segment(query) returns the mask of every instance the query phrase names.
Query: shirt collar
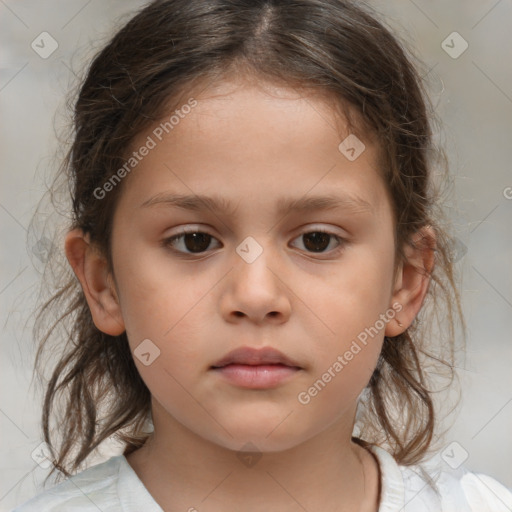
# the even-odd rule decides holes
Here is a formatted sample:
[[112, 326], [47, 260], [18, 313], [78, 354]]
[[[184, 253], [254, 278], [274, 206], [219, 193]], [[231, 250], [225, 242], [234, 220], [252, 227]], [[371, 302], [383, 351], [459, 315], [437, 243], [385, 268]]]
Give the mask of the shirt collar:
[[405, 494], [403, 476], [401, 471], [396, 461], [391, 454], [379, 446], [372, 445], [367, 448], [376, 456], [379, 466], [381, 487], [379, 507], [378, 512], [398, 512], [402, 510], [405, 505]]

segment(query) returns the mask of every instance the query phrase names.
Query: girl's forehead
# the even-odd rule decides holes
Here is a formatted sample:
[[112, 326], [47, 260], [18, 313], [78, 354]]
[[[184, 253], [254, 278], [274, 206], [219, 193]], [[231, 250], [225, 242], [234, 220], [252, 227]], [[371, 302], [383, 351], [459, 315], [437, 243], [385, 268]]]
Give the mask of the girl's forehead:
[[212, 193], [238, 198], [243, 195], [248, 197], [301, 196], [310, 188], [314, 192], [339, 191], [342, 186], [347, 194], [361, 197], [373, 205], [379, 202], [383, 192], [377, 171], [375, 148], [369, 139], [361, 140], [344, 125], [341, 131], [338, 115], [321, 95], [307, 94], [294, 88], [270, 84], [224, 81], [202, 91], [190, 90], [190, 97], [184, 89], [179, 102], [157, 122], [139, 136], [133, 146], [137, 155], [132, 161], [136, 167], [130, 172], [126, 204], [142, 203], [162, 192], [198, 194], [208, 195]]
[[[245, 80], [225, 80], [198, 90], [183, 91], [179, 100], [174, 102], [173, 107], [166, 110], [161, 118], [151, 127], [150, 132], [154, 132], [160, 142], [170, 147], [181, 144], [188, 139], [196, 148], [201, 144], [211, 143], [219, 147], [244, 139], [250, 139], [251, 134], [255, 137], [254, 144], [266, 145], [268, 150], [271, 145], [283, 146], [296, 144], [323, 152], [328, 144], [336, 146], [349, 135], [356, 131], [359, 139], [365, 139], [370, 142], [370, 133], [360, 129], [359, 122], [354, 126], [353, 120], [359, 121], [359, 116], [347, 103], [342, 106], [323, 91], [306, 90], [284, 84], [277, 84], [266, 82], [257, 82], [251, 83]], [[344, 116], [345, 112], [350, 112], [350, 121]], [[237, 151], [242, 153], [245, 148], [237, 147]], [[188, 107], [193, 102], [193, 108]]]
[[[302, 110], [307, 107], [314, 110], [332, 129], [337, 129], [341, 136], [348, 129], [353, 132], [357, 131], [360, 138], [373, 136], [372, 130], [364, 124], [363, 118], [353, 105], [342, 98], [336, 96], [332, 91], [309, 84], [274, 79], [251, 72], [230, 72], [220, 77], [206, 77], [181, 87], [178, 96], [174, 95], [168, 109], [163, 112], [163, 118], [184, 104], [192, 97], [198, 101], [198, 108], [193, 109], [195, 113], [201, 112], [220, 115], [222, 113], [233, 115], [247, 111], [252, 108], [261, 109], [262, 105], [276, 110], [276, 114]], [[347, 127], [347, 113], [350, 117], [350, 126]]]
[[340, 140], [335, 128], [306, 103], [289, 110], [281, 110], [273, 106], [240, 104], [247, 106], [248, 111], [242, 112], [232, 104], [229, 108], [212, 111], [206, 108], [200, 112], [201, 99], [192, 112], [183, 118], [173, 131], [158, 138], [153, 128], [141, 141], [141, 148], [149, 143], [152, 147], [131, 173], [130, 182], [120, 198], [126, 209], [134, 210], [139, 206], [171, 197], [175, 205], [176, 196], [187, 195], [189, 199], [179, 199], [185, 206], [193, 209], [191, 198], [203, 198], [200, 203], [209, 204], [204, 198], [217, 197], [217, 203], [229, 202], [228, 212], [236, 205], [242, 211], [244, 207], [240, 200], [250, 209], [253, 202], [266, 211], [283, 213], [283, 201], [315, 196], [318, 204], [325, 203], [327, 195], [339, 199], [354, 212], [364, 210], [378, 211], [382, 196], [381, 184], [375, 170], [373, 148], [369, 144], [355, 161], [348, 160], [340, 150]]

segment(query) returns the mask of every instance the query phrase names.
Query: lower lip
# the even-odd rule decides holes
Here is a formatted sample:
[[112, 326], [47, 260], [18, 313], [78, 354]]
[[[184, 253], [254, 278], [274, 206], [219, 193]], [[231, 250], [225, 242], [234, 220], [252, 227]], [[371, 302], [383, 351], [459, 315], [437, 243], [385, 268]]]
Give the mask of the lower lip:
[[301, 368], [278, 364], [272, 365], [253, 365], [232, 364], [218, 368], [214, 368], [214, 371], [218, 373], [233, 384], [242, 387], [252, 389], [263, 389], [275, 387], [289, 379], [298, 372]]

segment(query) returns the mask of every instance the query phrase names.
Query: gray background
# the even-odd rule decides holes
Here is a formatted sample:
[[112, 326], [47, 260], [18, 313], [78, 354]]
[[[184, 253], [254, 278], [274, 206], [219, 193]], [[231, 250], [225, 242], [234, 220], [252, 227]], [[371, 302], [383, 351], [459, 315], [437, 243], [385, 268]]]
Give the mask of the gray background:
[[[512, 41], [512, 0], [465, 1], [395, 0], [371, 2], [415, 49], [430, 70], [431, 95], [444, 124], [444, 131], [457, 202], [449, 207], [461, 249], [458, 265], [463, 272], [462, 295], [468, 326], [468, 354], [457, 370], [464, 393], [458, 416], [451, 418], [451, 426], [443, 446], [454, 442], [456, 457], [467, 451], [466, 468], [490, 475], [512, 488], [512, 444], [510, 435], [512, 423], [511, 333], [512, 323], [512, 171], [512, 70], [510, 52]], [[0, 510], [8, 510], [33, 495], [46, 473], [30, 455], [40, 443], [38, 397], [29, 386], [34, 352], [31, 331], [31, 310], [38, 291], [41, 261], [30, 252], [35, 242], [26, 239], [30, 219], [55, 166], [56, 128], [62, 127], [62, 118], [54, 114], [62, 111], [64, 98], [70, 85], [75, 84], [71, 69], [80, 70], [85, 59], [143, 2], [118, 0], [107, 2], [77, 0], [37, 2], [33, 0], [0, 0], [1, 66], [0, 72], [1, 146], [0, 227], [1, 231], [0, 294], [2, 329], [1, 347], [0, 444]], [[457, 58], [450, 57], [441, 46], [442, 41], [455, 30], [470, 44], [467, 50]], [[44, 60], [31, 47], [31, 43], [45, 30], [59, 43], [54, 53]]]

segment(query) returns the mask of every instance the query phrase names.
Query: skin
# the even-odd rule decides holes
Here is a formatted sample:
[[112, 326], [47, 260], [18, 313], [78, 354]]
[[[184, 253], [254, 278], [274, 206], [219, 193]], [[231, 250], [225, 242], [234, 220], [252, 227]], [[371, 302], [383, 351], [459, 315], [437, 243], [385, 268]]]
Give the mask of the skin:
[[[66, 255], [82, 285], [97, 329], [115, 336], [126, 330], [132, 351], [146, 338], [159, 348], [161, 354], [147, 367], [134, 357], [138, 370], [151, 392], [155, 432], [146, 445], [126, 458], [163, 510], [227, 511], [378, 510], [380, 469], [372, 454], [351, 441], [358, 397], [367, 384], [376, 365], [384, 336], [396, 336], [409, 326], [422, 305], [429, 279], [414, 271], [413, 264], [431, 270], [433, 254], [409, 248], [393, 280], [394, 258], [393, 215], [386, 187], [376, 169], [377, 147], [365, 138], [366, 150], [354, 161], [349, 161], [337, 148], [348, 133], [338, 133], [333, 110], [320, 97], [300, 95], [295, 89], [232, 80], [224, 81], [194, 97], [199, 103], [137, 166], [126, 180], [114, 217], [112, 245], [115, 276], [106, 273], [106, 261], [79, 229], [68, 232], [65, 243]], [[253, 347], [272, 346], [299, 362], [302, 369], [277, 389], [249, 390], [231, 385], [209, 369], [232, 349], [245, 345]], [[371, 326], [396, 302], [403, 309], [391, 320], [306, 406], [297, 401], [298, 394], [308, 389], [346, 351], [360, 332]], [[364, 199], [371, 208], [351, 207], [322, 211], [277, 213], [276, 204], [281, 196], [295, 198], [324, 194], [348, 195]], [[232, 212], [190, 211], [162, 204], [142, 209], [141, 204], [164, 190], [185, 194], [220, 195], [232, 203]], [[182, 227], [213, 236], [201, 254], [190, 254], [183, 238], [175, 241], [173, 247], [186, 253], [181, 255], [161, 245], [162, 240], [179, 234]], [[313, 232], [320, 227], [347, 240], [340, 247], [333, 236], [324, 252], [313, 252], [302, 235]], [[250, 264], [240, 257], [235, 249], [250, 235], [264, 251]], [[252, 467], [243, 462], [239, 451], [250, 442], [261, 457]], [[153, 128], [140, 135], [135, 147], [142, 145]]]

